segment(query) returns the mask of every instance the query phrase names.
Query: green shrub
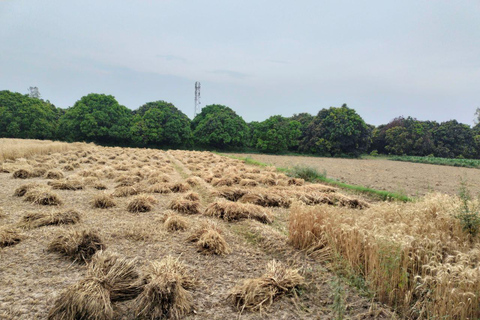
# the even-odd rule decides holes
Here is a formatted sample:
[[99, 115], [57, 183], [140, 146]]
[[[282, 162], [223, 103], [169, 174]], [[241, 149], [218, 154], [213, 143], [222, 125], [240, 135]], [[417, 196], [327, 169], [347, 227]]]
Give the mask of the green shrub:
[[459, 196], [462, 202], [462, 206], [459, 214], [455, 215], [456, 218], [459, 219], [462, 229], [473, 237], [477, 236], [480, 230], [480, 219], [479, 212], [478, 208], [471, 206], [471, 196], [466, 186], [465, 181], [461, 181], [461, 184], [459, 192]]
[[320, 179], [325, 179], [326, 177], [326, 172], [324, 169], [323, 173], [320, 173], [314, 168], [306, 166], [294, 166], [290, 171], [290, 175], [294, 177], [303, 179], [306, 181], [312, 182], [316, 181]]

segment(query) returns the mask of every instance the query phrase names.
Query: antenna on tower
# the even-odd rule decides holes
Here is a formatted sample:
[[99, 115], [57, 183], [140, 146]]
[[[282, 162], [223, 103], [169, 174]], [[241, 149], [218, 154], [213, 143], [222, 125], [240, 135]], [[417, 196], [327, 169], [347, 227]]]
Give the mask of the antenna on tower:
[[200, 98], [200, 90], [201, 86], [199, 81], [195, 82], [195, 102], [194, 113], [194, 117], [199, 113], [200, 103], [201, 105]]

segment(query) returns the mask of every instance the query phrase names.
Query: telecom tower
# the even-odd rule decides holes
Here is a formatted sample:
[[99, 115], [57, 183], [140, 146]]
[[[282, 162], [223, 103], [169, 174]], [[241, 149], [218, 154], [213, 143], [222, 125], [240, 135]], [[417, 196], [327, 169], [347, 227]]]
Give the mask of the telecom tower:
[[200, 105], [201, 104], [200, 99], [200, 90], [201, 86], [199, 81], [195, 82], [195, 102], [194, 113], [194, 117], [199, 113]]

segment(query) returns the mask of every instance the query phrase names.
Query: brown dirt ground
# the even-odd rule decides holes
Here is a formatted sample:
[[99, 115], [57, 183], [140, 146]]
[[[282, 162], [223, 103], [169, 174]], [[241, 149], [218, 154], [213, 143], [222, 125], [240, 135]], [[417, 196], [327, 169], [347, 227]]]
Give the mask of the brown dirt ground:
[[457, 194], [462, 180], [466, 181], [469, 189], [473, 195], [480, 195], [480, 169], [466, 168], [385, 160], [367, 159], [347, 159], [298, 156], [285, 156], [250, 154], [232, 154], [239, 157], [248, 157], [267, 164], [285, 168], [302, 165], [315, 168], [320, 172], [326, 172], [328, 177], [350, 184], [357, 185], [414, 196], [424, 195], [432, 191], [436, 191], [448, 194]]
[[[117, 206], [110, 209], [94, 209], [91, 204], [94, 196], [102, 192], [111, 193], [117, 184], [114, 179], [124, 174], [145, 174], [140, 183], [147, 187], [147, 174], [154, 171], [163, 172], [174, 181], [182, 182], [192, 174], [182, 157], [189, 153], [130, 149], [90, 147], [84, 152], [69, 152], [36, 157], [34, 165], [46, 164], [59, 169], [69, 163], [81, 164], [79, 169], [62, 172], [68, 177], [84, 172], [95, 173], [108, 190], [100, 191], [88, 186], [84, 189], [75, 191], [54, 190], [65, 203], [57, 209], [25, 202], [23, 198], [13, 196], [14, 189], [31, 181], [46, 184], [49, 180], [43, 178], [23, 179], [12, 179], [12, 173], [0, 172], [0, 206], [6, 214], [0, 218], [0, 225], [15, 225], [25, 213], [75, 208], [82, 214], [82, 222], [75, 226], [48, 226], [24, 231], [26, 239], [15, 245], [0, 249], [0, 319], [45, 319], [54, 302], [62, 290], [86, 276], [86, 268], [46, 249], [57, 233], [68, 228], [93, 228], [101, 233], [108, 250], [133, 258], [139, 258], [139, 268], [143, 269], [149, 261], [164, 258], [167, 254], [177, 257], [189, 267], [202, 283], [194, 292], [194, 310], [185, 319], [333, 319], [334, 286], [345, 296], [345, 319], [390, 319], [395, 316], [387, 309], [367, 298], [360, 296], [357, 290], [345, 284], [333, 285], [336, 276], [327, 270], [325, 264], [315, 260], [287, 245], [286, 228], [289, 209], [272, 209], [276, 222], [270, 226], [251, 220], [229, 223], [202, 215], [183, 215], [191, 221], [189, 230], [171, 233], [164, 229], [161, 220], [170, 201], [180, 194], [151, 194], [159, 201], [151, 212], [134, 214], [125, 210], [131, 197], [115, 198]], [[227, 299], [229, 290], [241, 279], [257, 277], [263, 273], [268, 262], [275, 258], [302, 271], [307, 283], [298, 296], [284, 296], [275, 301], [271, 308], [261, 313], [247, 312], [239, 313]], [[223, 229], [226, 240], [234, 251], [225, 256], [202, 255], [186, 239], [199, 222], [214, 219]], [[131, 301], [113, 305], [116, 313], [115, 319], [133, 319]], [[203, 207], [214, 200], [210, 194], [213, 187], [205, 182], [193, 189], [201, 195]], [[212, 171], [219, 166], [219, 162], [204, 162], [204, 171]], [[228, 163], [241, 165], [239, 161], [214, 156]], [[26, 161], [18, 160], [8, 166], [24, 166]]]

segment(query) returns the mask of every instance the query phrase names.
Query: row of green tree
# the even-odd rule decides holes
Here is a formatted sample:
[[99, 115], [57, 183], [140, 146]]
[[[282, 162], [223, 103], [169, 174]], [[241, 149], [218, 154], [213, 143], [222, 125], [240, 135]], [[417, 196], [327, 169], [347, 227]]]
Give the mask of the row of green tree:
[[112, 95], [90, 94], [83, 97], [68, 109], [57, 108], [48, 101], [9, 91], [0, 91], [0, 137], [42, 139], [57, 139], [67, 141], [83, 141], [111, 145], [138, 146], [169, 148], [188, 148], [252, 150], [269, 153], [280, 153], [291, 152], [329, 156], [346, 156], [355, 157], [368, 152], [377, 152], [383, 154], [476, 158], [480, 158], [480, 125], [472, 127], [453, 120], [441, 123], [399, 117], [387, 124], [376, 127], [368, 124], [352, 109], [345, 105], [321, 110], [314, 116], [304, 112], [290, 117], [275, 115], [261, 122], [246, 122], [230, 108], [222, 105], [208, 105], [192, 120], [170, 103], [163, 101], [149, 102], [133, 111], [119, 104]]

